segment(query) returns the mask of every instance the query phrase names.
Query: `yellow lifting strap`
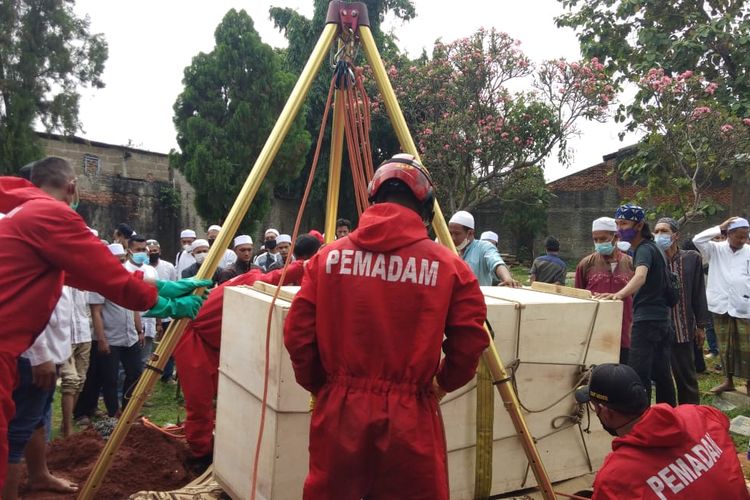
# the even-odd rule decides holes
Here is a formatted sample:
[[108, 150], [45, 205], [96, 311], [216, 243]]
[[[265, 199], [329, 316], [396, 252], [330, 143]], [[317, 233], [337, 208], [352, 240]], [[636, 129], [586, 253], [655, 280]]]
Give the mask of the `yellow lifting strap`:
[[492, 483], [493, 445], [494, 401], [494, 394], [493, 379], [486, 362], [482, 359], [477, 369], [476, 432], [475, 469], [475, 482], [474, 499], [486, 499], [490, 496]]

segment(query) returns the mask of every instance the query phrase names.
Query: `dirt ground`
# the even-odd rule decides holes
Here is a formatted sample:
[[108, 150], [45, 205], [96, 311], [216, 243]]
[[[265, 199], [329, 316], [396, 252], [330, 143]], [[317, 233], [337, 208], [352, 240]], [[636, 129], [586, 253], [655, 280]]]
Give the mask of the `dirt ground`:
[[[194, 479], [193, 475], [184, 465], [184, 460], [187, 455], [187, 447], [182, 441], [166, 436], [158, 431], [135, 423], [117, 454], [101, 488], [96, 494], [96, 498], [118, 500], [127, 498], [131, 494], [141, 490], [166, 491], [182, 487]], [[81, 487], [104, 445], [104, 441], [96, 431], [90, 428], [64, 440], [58, 439], [51, 442], [47, 457], [49, 468], [53, 474], [77, 483]], [[72, 499], [76, 498], [75, 494], [56, 494], [48, 492], [30, 492], [23, 486], [21, 498], [33, 500]]]

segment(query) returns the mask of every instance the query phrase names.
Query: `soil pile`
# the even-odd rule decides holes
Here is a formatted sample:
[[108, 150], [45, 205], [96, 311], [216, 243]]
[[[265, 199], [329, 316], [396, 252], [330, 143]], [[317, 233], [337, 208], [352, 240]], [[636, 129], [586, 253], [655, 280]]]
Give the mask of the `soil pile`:
[[[157, 430], [139, 424], [134, 424], [116, 455], [100, 489], [97, 491], [96, 498], [117, 500], [126, 498], [133, 493], [143, 490], [166, 491], [180, 488], [194, 479], [194, 475], [185, 467], [184, 462], [188, 454], [186, 443], [179, 440], [166, 436]], [[81, 489], [105, 442], [102, 437], [93, 429], [89, 428], [66, 439], [58, 439], [51, 442], [47, 457], [49, 469], [55, 475], [76, 482]], [[48, 492], [22, 491], [22, 498], [27, 499], [75, 499], [76, 495], [55, 494]]]

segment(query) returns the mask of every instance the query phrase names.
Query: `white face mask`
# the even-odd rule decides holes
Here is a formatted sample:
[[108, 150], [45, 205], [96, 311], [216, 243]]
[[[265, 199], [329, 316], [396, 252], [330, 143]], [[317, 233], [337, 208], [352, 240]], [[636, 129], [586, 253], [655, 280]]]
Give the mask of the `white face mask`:
[[199, 253], [194, 255], [194, 258], [198, 264], [202, 264], [204, 261], [206, 257], [207, 253]]
[[186, 251], [190, 251], [191, 244], [190, 246], [190, 244], [186, 244], [182, 246], [183, 250]]
[[622, 241], [618, 241], [617, 243], [617, 247], [620, 251], [625, 252], [626, 252], [631, 248], [631, 244], [630, 242]]
[[456, 245], [456, 249], [459, 251], [463, 250], [469, 243], [469, 238], [467, 237], [458, 245]]

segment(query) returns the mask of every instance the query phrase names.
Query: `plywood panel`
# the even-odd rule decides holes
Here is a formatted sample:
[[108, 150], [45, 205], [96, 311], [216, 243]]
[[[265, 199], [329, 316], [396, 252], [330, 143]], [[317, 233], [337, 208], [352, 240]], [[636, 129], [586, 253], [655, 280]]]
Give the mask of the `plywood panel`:
[[[540, 453], [553, 481], [564, 480], [590, 471], [577, 425], [554, 433], [553, 422], [559, 425], [565, 422], [557, 417], [574, 414], [576, 406], [571, 392], [581, 378], [581, 366], [616, 361], [619, 353], [622, 304], [505, 287], [483, 287], [489, 320], [495, 332], [495, 344], [506, 366], [518, 359], [516, 378], [519, 399], [528, 410], [524, 413], [530, 433], [539, 440]], [[249, 288], [229, 288], [225, 293], [224, 315], [216, 439], [216, 474], [236, 498], [247, 498], [262, 394], [266, 327], [271, 296]], [[299, 498], [307, 467], [307, 442], [309, 430], [309, 396], [295, 381], [288, 354], [283, 346], [283, 325], [290, 303], [280, 299], [276, 304], [271, 328], [269, 402], [260, 477], [259, 497], [267, 498]], [[440, 403], [446, 430], [452, 498], [469, 498], [473, 496], [475, 439], [476, 391], [473, 382], [449, 395]], [[493, 494], [499, 494], [534, 484], [533, 474], [527, 472], [526, 459], [509, 417], [499, 397], [495, 395]], [[585, 437], [592, 463], [596, 469], [609, 450], [610, 437], [596, 423]], [[283, 287], [293, 295], [299, 288]]]

